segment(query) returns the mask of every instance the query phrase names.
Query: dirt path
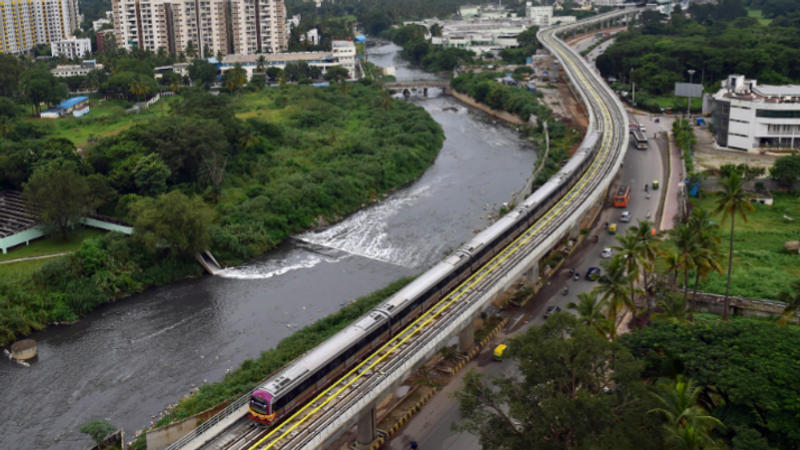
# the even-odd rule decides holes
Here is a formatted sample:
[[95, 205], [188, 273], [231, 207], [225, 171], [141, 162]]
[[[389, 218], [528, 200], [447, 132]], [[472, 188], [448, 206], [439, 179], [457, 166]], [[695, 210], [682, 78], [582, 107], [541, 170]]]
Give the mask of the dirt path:
[[50, 254], [34, 256], [18, 258], [1, 261], [0, 260], [0, 264], [7, 264], [25, 261], [47, 259], [66, 255], [72, 253], [71, 251], [65, 251], [67, 252], [62, 252]]

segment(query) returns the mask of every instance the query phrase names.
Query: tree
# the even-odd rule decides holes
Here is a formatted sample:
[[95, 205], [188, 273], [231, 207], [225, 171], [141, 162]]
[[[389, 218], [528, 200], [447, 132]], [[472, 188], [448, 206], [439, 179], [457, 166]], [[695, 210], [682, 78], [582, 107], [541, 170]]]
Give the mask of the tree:
[[532, 327], [524, 334], [510, 341], [508, 353], [518, 367], [520, 375], [485, 378], [472, 371], [464, 378], [464, 388], [456, 393], [463, 421], [457, 428], [478, 435], [483, 449], [543, 450], [573, 448], [661, 448], [661, 442], [653, 438], [656, 430], [655, 416], [645, 414], [653, 406], [639, 375], [642, 368], [618, 342], [610, 341], [569, 314], [556, 312], [542, 327]]
[[192, 40], [189, 40], [186, 46], [185, 53], [188, 58], [194, 58], [197, 54], [197, 50]]
[[246, 72], [239, 63], [236, 63], [233, 68], [224, 73], [222, 79], [223, 83], [230, 93], [239, 92], [242, 87], [247, 81], [247, 76]]
[[23, 196], [28, 208], [35, 213], [39, 221], [47, 227], [56, 231], [65, 241], [74, 226], [89, 212], [89, 205], [86, 199], [90, 193], [86, 179], [78, 173], [72, 165], [68, 164], [60, 165], [52, 164], [39, 167], [24, 186]]
[[334, 66], [329, 68], [324, 75], [324, 79], [330, 82], [337, 83], [344, 83], [347, 78], [349, 74], [348, 70], [346, 68], [339, 66]]
[[197, 196], [189, 197], [179, 191], [175, 190], [157, 197], [142, 199], [132, 205], [132, 214], [135, 218], [134, 225], [134, 238], [145, 243], [150, 249], [154, 250], [163, 245], [167, 245], [173, 253], [185, 256], [192, 255], [207, 248], [209, 243], [208, 227], [212, 221], [213, 211]]
[[770, 171], [771, 178], [783, 187], [791, 187], [800, 180], [800, 154], [784, 156], [776, 159]]
[[662, 311], [657, 313], [652, 316], [655, 319], [662, 318], [669, 321], [679, 323], [687, 323], [691, 321], [691, 310], [688, 306], [688, 302], [686, 298], [678, 294], [671, 292], [667, 292], [663, 299], [659, 301], [657, 305]]
[[732, 269], [734, 240], [735, 218], [738, 215], [743, 221], [747, 221], [746, 212], [754, 210], [753, 205], [749, 202], [740, 177], [737, 173], [734, 173], [726, 179], [721, 180], [722, 191], [717, 193], [717, 206], [715, 213], [723, 213], [723, 225], [729, 217], [731, 223], [729, 243], [729, 251], [726, 290], [723, 311], [723, 319], [727, 321], [729, 312], [730, 302], [729, 294]]
[[598, 299], [597, 293], [590, 291], [578, 293], [578, 303], [570, 302], [567, 306], [568, 308], [576, 311], [580, 320], [587, 326], [594, 328], [601, 336], [611, 336], [611, 323], [604, 315], [604, 311], [606, 307], [605, 302]]
[[709, 211], [699, 208], [692, 209], [688, 222], [688, 227], [694, 236], [697, 245], [693, 259], [695, 264], [695, 278], [692, 297], [694, 300], [698, 288], [699, 280], [707, 277], [713, 271], [722, 274], [721, 259], [721, 255], [719, 249], [719, 244], [720, 240], [717, 234], [718, 225], [712, 221], [712, 215]]
[[662, 415], [666, 420], [663, 429], [666, 435], [665, 441], [674, 443], [676, 448], [688, 450], [700, 450], [720, 446], [711, 436], [712, 430], [716, 427], [724, 427], [720, 420], [710, 415], [700, 403], [700, 396], [703, 390], [691, 380], [679, 375], [676, 380], [660, 380], [657, 384], [655, 390], [652, 394], [660, 406], [648, 412]]
[[106, 437], [118, 429], [107, 420], [93, 420], [82, 425], [79, 429], [80, 432], [87, 434], [94, 440], [98, 447], [102, 448], [102, 443]]
[[634, 287], [635, 283], [639, 276], [640, 260], [642, 257], [642, 242], [639, 237], [635, 228], [629, 228], [624, 235], [618, 235], [617, 239], [620, 245], [613, 247], [616, 251], [618, 257], [622, 259], [622, 262], [629, 285], [630, 305], [636, 305], [635, 298], [636, 291]]
[[68, 95], [67, 87], [56, 78], [48, 71], [42, 69], [32, 69], [23, 73], [20, 79], [20, 87], [24, 96], [32, 103], [34, 114], [39, 114], [41, 102], [49, 106], [57, 103], [63, 99]]
[[800, 279], [793, 282], [790, 290], [783, 292], [779, 295], [778, 300], [787, 303], [778, 322], [779, 325], [783, 325], [795, 317], [797, 312], [800, 311]]
[[133, 171], [133, 177], [140, 195], [154, 196], [165, 192], [167, 188], [166, 182], [171, 173], [170, 169], [157, 153], [151, 153], [139, 159]]
[[706, 410], [723, 421], [734, 443], [740, 435], [753, 434], [767, 438], [769, 445], [757, 448], [798, 448], [800, 444], [800, 430], [797, 426], [797, 418], [800, 413], [800, 404], [796, 400], [800, 394], [796, 380], [800, 367], [800, 327], [778, 327], [767, 321], [743, 318], [734, 321], [706, 320], [696, 324], [681, 324], [655, 320], [650, 326], [632, 332], [620, 338], [620, 342], [631, 350], [635, 358], [643, 362], [646, 368], [643, 375], [647, 377], [675, 377], [678, 373], [692, 379], [704, 390], [701, 396]]
[[684, 300], [688, 299], [689, 277], [689, 273], [691, 269], [696, 269], [697, 260], [701, 257], [699, 255], [700, 249], [694, 231], [689, 226], [687, 222], [679, 222], [670, 232], [671, 240], [676, 248], [680, 263], [678, 267], [683, 270], [683, 277], [682, 288], [684, 292]]
[[20, 77], [24, 70], [24, 68], [17, 57], [11, 54], [5, 53], [0, 53], [0, 96], [5, 97], [10, 97], [14, 95], [18, 87]]
[[203, 59], [194, 59], [189, 66], [188, 71], [192, 82], [202, 85], [207, 89], [216, 80], [217, 74], [217, 67]]
[[270, 82], [273, 83], [279, 80], [283, 74], [283, 70], [277, 67], [270, 67], [266, 69], [266, 74], [268, 77]]
[[635, 306], [630, 301], [629, 284], [629, 280], [626, 275], [624, 261], [619, 255], [615, 255], [612, 259], [603, 264], [603, 273], [595, 280], [598, 284], [593, 289], [607, 305], [607, 316], [611, 321], [611, 337], [616, 336], [617, 320], [617, 313], [626, 306], [635, 312]]

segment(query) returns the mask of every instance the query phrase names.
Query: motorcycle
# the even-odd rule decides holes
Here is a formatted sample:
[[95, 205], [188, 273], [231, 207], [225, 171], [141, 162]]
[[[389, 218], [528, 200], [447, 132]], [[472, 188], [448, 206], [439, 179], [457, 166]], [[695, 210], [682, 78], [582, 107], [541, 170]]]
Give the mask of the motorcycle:
[[567, 294], [568, 296], [569, 289], [568, 287], [564, 287], [563, 292], [562, 290], [562, 295], [566, 296]]

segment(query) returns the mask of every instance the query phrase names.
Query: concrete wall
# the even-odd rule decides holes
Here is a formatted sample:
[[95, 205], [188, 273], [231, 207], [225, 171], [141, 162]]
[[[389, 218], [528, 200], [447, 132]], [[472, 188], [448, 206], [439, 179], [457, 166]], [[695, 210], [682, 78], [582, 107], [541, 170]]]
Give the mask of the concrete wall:
[[504, 111], [498, 111], [493, 109], [488, 106], [476, 101], [468, 95], [457, 92], [449, 88], [448, 93], [460, 101], [470, 106], [480, 110], [492, 116], [515, 125], [523, 125], [526, 123], [522, 119], [515, 115]]
[[[754, 299], [730, 296], [731, 315], [735, 315], [747, 317], [775, 317], [781, 314], [785, 306], [785, 303], [768, 300]], [[722, 314], [724, 305], [724, 296], [722, 295], [698, 292], [695, 301], [690, 301], [690, 305], [695, 311]], [[796, 323], [800, 322], [800, 313], [798, 313], [792, 321]]]
[[4, 255], [8, 249], [24, 243], [28, 245], [30, 241], [36, 239], [45, 235], [45, 231], [43, 227], [39, 226], [36, 226], [20, 232], [0, 239], [0, 249]]
[[190, 417], [177, 422], [147, 431], [146, 440], [148, 450], [159, 449], [163, 449], [193, 430], [199, 425], [227, 406], [228, 402], [226, 401]]

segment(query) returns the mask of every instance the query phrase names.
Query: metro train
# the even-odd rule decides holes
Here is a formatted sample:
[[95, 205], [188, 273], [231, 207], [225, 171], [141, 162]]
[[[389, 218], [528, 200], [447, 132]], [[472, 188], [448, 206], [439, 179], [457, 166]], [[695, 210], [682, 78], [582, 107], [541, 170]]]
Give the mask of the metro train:
[[280, 370], [252, 392], [249, 407], [249, 417], [259, 424], [268, 425], [275, 423], [311, 398], [360, 361], [368, 354], [382, 345], [477, 270], [539, 219], [555, 202], [573, 186], [593, 160], [600, 146], [602, 133], [593, 131], [563, 168], [513, 210], [484, 230], [445, 259], [434, 266], [355, 322]]

